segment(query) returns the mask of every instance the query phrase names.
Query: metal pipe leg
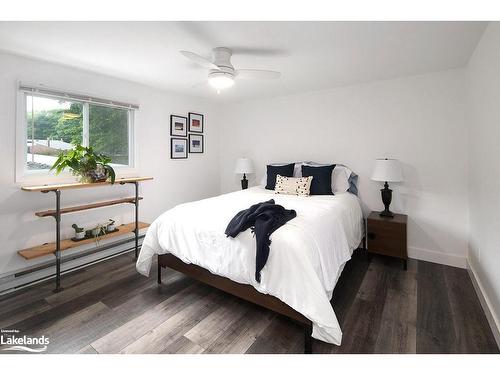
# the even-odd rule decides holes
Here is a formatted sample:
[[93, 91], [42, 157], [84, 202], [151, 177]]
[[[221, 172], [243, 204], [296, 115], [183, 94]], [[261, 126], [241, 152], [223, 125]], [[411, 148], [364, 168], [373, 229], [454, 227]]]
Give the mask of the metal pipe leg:
[[55, 216], [56, 224], [56, 249], [55, 253], [56, 259], [56, 288], [53, 292], [58, 293], [61, 289], [60, 285], [61, 281], [61, 260], [60, 237], [60, 225], [61, 217], [60, 204], [60, 200], [61, 190], [55, 190], [56, 198], [56, 212]]
[[304, 353], [307, 354], [312, 354], [312, 324], [308, 324], [304, 329]]
[[137, 261], [138, 257], [138, 253], [139, 247], [138, 245], [139, 233], [139, 184], [137, 181], [134, 183], [135, 187], [135, 227], [134, 231], [135, 237], [135, 258]]

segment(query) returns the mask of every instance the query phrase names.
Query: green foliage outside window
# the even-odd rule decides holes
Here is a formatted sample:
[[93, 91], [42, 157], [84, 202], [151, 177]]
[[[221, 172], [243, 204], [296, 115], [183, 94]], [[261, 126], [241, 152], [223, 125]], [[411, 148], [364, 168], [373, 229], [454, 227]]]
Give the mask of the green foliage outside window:
[[96, 152], [110, 156], [113, 163], [129, 165], [128, 156], [128, 111], [124, 109], [120, 109], [94, 105], [90, 105], [89, 110], [89, 143]]
[[[45, 139], [59, 140], [76, 145], [82, 143], [83, 129], [83, 105], [79, 103], [72, 103], [69, 110], [59, 109], [36, 111], [34, 112], [35, 128], [34, 139]], [[27, 123], [28, 127], [27, 132], [29, 139], [32, 135], [32, 128], [33, 124], [31, 111], [27, 111]]]
[[[128, 110], [89, 104], [89, 144], [96, 153], [104, 154], [110, 157], [112, 163], [129, 165]], [[34, 135], [34, 140], [59, 140], [76, 145], [83, 145], [83, 103], [73, 102], [68, 109], [55, 109], [34, 111], [35, 130]], [[32, 130], [33, 119], [32, 113], [29, 109], [27, 113], [27, 137], [29, 141], [33, 138]]]

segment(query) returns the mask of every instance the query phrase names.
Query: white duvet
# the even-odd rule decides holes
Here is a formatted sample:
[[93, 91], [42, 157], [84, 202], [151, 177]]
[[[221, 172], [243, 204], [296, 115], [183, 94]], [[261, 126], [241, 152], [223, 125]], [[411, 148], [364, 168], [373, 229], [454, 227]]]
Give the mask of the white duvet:
[[[350, 193], [343, 193], [332, 196], [316, 196], [302, 197], [276, 194], [260, 186], [199, 201], [179, 205], [159, 216], [148, 229], [136, 266], [140, 274], [149, 275], [153, 257], [157, 254], [171, 253], [186, 263], [192, 263], [207, 269], [214, 274], [226, 277], [236, 282], [253, 285], [259, 292], [275, 296], [313, 322], [313, 337], [326, 342], [341, 345], [342, 332], [330, 302], [333, 290], [345, 264], [350, 258], [353, 250], [360, 244], [363, 234], [363, 221], [361, 208], [357, 197]], [[233, 238], [228, 238], [224, 233], [227, 225], [236, 213], [254, 204], [272, 199], [286, 208], [296, 210], [298, 216], [272, 233], [269, 258], [262, 271], [260, 284], [254, 280], [256, 243], [250, 229]]]

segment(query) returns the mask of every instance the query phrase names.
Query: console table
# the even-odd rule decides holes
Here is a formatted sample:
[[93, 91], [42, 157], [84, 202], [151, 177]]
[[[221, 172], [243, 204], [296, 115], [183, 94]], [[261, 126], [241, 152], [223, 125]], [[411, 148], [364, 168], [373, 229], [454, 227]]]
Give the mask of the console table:
[[76, 242], [69, 239], [61, 240], [60, 233], [61, 215], [81, 211], [97, 208], [129, 203], [135, 205], [135, 221], [132, 223], [124, 224], [117, 227], [118, 231], [99, 236], [100, 240], [123, 235], [127, 233], [134, 233], [135, 239], [135, 256], [137, 260], [139, 245], [138, 247], [139, 233], [140, 229], [147, 228], [150, 224], [139, 222], [139, 201], [143, 198], [139, 196], [139, 183], [143, 181], [152, 180], [152, 177], [133, 177], [131, 178], [116, 178], [115, 185], [133, 184], [135, 187], [135, 196], [131, 197], [99, 202], [77, 206], [61, 208], [61, 191], [71, 189], [91, 188], [110, 185], [110, 182], [84, 183], [79, 182], [62, 184], [30, 186], [25, 186], [21, 187], [22, 191], [47, 193], [51, 192], [55, 192], [55, 209], [37, 212], [34, 214], [39, 217], [53, 217], [55, 220], [55, 242], [43, 244], [18, 251], [18, 254], [27, 260], [36, 258], [50, 254], [54, 254], [56, 259], [56, 287], [54, 291], [56, 293], [62, 290], [61, 285], [61, 252], [73, 248], [87, 244], [92, 243], [95, 239], [87, 239], [82, 241]]

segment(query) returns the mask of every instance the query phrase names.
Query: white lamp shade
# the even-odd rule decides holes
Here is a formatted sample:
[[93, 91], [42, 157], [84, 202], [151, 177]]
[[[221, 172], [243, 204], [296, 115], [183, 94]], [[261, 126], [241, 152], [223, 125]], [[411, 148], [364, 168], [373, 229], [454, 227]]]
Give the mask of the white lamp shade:
[[376, 159], [375, 165], [373, 173], [371, 179], [375, 181], [390, 182], [399, 182], [403, 181], [402, 169], [398, 160], [394, 159]]
[[253, 163], [252, 163], [251, 159], [245, 158], [238, 158], [236, 164], [236, 166], [234, 172], [238, 174], [245, 174], [254, 173]]

